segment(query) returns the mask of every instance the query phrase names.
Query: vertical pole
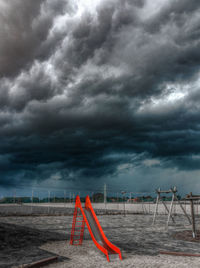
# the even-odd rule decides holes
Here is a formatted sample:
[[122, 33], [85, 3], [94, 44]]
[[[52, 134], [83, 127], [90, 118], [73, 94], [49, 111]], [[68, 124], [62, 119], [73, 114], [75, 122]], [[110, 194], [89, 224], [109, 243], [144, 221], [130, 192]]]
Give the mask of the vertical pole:
[[143, 196], [141, 197], [142, 209], [142, 213], [145, 214], [145, 212], [143, 202]]
[[66, 190], [64, 190], [64, 206], [66, 206]]
[[51, 191], [49, 189], [48, 194], [48, 203], [50, 203]]
[[193, 238], [196, 238], [196, 235], [195, 222], [194, 208], [194, 204], [192, 199], [190, 199], [191, 210], [192, 224], [192, 232]]
[[13, 197], [13, 203], [16, 203], [16, 190], [14, 190]]
[[195, 203], [196, 211], [197, 216], [198, 214], [198, 199]]
[[105, 208], [106, 210], [107, 197], [107, 188], [105, 183], [104, 186], [104, 202]]
[[174, 200], [174, 216], [176, 213], [176, 200]]
[[31, 203], [31, 214], [33, 209], [34, 193], [34, 190], [32, 190], [32, 194]]
[[157, 214], [159, 201], [160, 197], [160, 193], [157, 191], [160, 191], [160, 189], [159, 189], [156, 191], [157, 193], [156, 205], [155, 208], [153, 220], [153, 225], [155, 222], [156, 216]]
[[174, 191], [172, 197], [172, 198], [169, 211], [168, 216], [166, 227], [168, 228], [170, 217], [172, 217], [171, 213], [172, 215], [173, 204], [175, 196]]
[[117, 197], [118, 209], [119, 211], [119, 195], [117, 191]]
[[126, 191], [123, 191], [121, 192], [122, 196], [122, 200], [124, 204], [124, 216], [126, 216], [125, 209], [125, 197]]
[[130, 194], [130, 198], [129, 196], [130, 200], [130, 204], [131, 202], [131, 191]]
[[107, 198], [107, 188], [105, 183], [104, 185], [104, 203], [106, 206]]
[[124, 196], [124, 218], [126, 216], [125, 209], [125, 193]]
[[48, 192], [48, 213], [49, 215], [50, 207], [50, 197], [51, 193], [49, 189]]
[[71, 191], [70, 193], [70, 204], [71, 202]]

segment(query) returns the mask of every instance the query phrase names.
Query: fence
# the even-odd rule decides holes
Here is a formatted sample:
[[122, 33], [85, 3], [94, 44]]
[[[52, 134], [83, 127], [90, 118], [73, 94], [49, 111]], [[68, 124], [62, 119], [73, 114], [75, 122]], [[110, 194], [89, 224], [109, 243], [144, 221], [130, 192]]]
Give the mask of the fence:
[[[74, 202], [58, 202], [52, 202], [49, 200], [51, 202], [41, 202], [43, 203], [36, 202], [26, 203], [0, 204], [0, 215], [72, 215], [74, 207]], [[140, 202], [136, 203], [118, 202], [105, 202], [107, 203], [100, 202], [96, 202], [98, 203], [93, 202], [93, 206], [97, 214], [125, 214], [123, 213], [130, 214], [153, 214], [155, 210], [155, 203], [151, 202]], [[177, 202], [174, 202], [173, 211], [174, 214], [184, 214]], [[158, 214], [167, 215], [167, 212], [164, 206], [161, 203], [158, 207]], [[184, 207], [188, 214], [190, 214], [190, 206], [189, 202], [181, 201]], [[198, 215], [199, 211], [199, 202], [194, 205], [195, 209], [195, 214]], [[167, 202], [168, 208], [171, 202]]]
[[[76, 194], [80, 196], [83, 203], [86, 195], [90, 196], [94, 208], [98, 214], [105, 213], [128, 213], [149, 214], [153, 214], [155, 210], [156, 193], [152, 192], [144, 193], [119, 191], [111, 192], [105, 184], [102, 190], [85, 191], [70, 189], [66, 190], [56, 189], [17, 189], [10, 191], [10, 193], [5, 196], [0, 195], [0, 215], [71, 215], [73, 211]], [[177, 202], [174, 202], [173, 211], [174, 214], [184, 214]], [[158, 205], [158, 214], [167, 214], [166, 208], [161, 204]], [[190, 213], [190, 203], [185, 201], [180, 201], [189, 215]], [[195, 214], [198, 215], [199, 211], [199, 202], [195, 202]], [[164, 200], [169, 208], [170, 203], [170, 198]]]

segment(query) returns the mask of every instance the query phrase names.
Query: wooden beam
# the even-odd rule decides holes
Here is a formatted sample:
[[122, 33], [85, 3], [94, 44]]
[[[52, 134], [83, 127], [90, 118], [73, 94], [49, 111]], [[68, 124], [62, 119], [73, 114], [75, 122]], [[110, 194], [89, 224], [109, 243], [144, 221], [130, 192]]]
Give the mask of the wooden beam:
[[156, 190], [157, 193], [171, 193], [173, 191], [170, 190], [166, 191], [162, 190]]
[[200, 200], [200, 197], [196, 197], [192, 196], [193, 197], [187, 197], [184, 199], [189, 200]]
[[55, 256], [47, 258], [28, 264], [24, 264], [19, 267], [21, 268], [38, 268], [44, 265], [46, 265], [58, 260], [58, 256]]

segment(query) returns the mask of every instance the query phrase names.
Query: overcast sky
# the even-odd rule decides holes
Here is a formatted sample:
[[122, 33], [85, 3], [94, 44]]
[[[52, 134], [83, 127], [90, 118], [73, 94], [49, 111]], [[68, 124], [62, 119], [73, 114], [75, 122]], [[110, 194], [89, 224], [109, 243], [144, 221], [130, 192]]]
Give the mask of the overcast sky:
[[18, 185], [40, 185], [44, 187], [71, 187], [96, 189], [107, 183], [112, 190], [151, 191], [158, 187], [167, 188], [176, 185], [181, 193], [195, 192], [200, 194], [200, 2], [195, 0], [50, 0], [0, 0], [0, 183], [1, 189], [10, 189]]

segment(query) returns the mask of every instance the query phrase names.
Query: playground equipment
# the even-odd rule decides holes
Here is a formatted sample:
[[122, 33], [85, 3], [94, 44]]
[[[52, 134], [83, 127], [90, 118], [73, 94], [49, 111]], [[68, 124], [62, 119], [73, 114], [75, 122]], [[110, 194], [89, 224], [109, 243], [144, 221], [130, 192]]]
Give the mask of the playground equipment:
[[92, 239], [97, 248], [101, 251], [106, 255], [108, 261], [110, 261], [109, 256], [109, 255], [114, 254], [118, 254], [121, 261], [122, 259], [121, 252], [119, 248], [111, 243], [107, 238], [105, 235], [101, 226], [93, 209], [89, 196], [86, 197], [85, 203], [85, 207], [82, 207], [81, 203], [80, 198], [78, 195], [76, 198], [72, 226], [71, 232], [70, 243], [72, 245], [82, 245], [83, 238], [85, 225], [86, 224]]
[[192, 225], [192, 234], [193, 238], [196, 238], [197, 237], [196, 224], [195, 218], [194, 207], [194, 203], [195, 201], [199, 201], [200, 199], [200, 195], [193, 195], [192, 192], [191, 193], [187, 195], [186, 200], [189, 200], [190, 202], [191, 211]]
[[[156, 220], [156, 216], [158, 213], [158, 207], [160, 200], [168, 213], [167, 221], [166, 226], [167, 229], [169, 224], [170, 218], [171, 218], [174, 223], [175, 221], [175, 220], [172, 214], [173, 204], [174, 206], [174, 201], [177, 201], [181, 208], [185, 216], [187, 217], [189, 224], [191, 224], [191, 222], [190, 218], [187, 213], [177, 196], [177, 189], [178, 188], [174, 187], [167, 190], [161, 190], [160, 188], [156, 190], [157, 196], [156, 205], [153, 219], [153, 223], [154, 225]], [[162, 198], [161, 194], [172, 194], [172, 200], [171, 198], [170, 208], [168, 208], [165, 202]]]

